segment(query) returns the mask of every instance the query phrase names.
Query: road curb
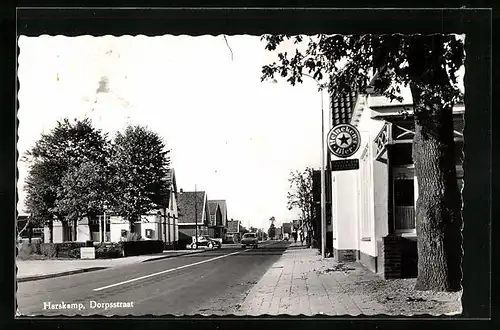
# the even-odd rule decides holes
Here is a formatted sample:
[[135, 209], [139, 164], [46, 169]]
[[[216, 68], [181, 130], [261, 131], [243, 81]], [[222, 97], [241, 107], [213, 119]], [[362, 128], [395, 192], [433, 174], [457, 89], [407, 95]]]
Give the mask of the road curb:
[[173, 255], [168, 255], [159, 257], [155, 257], [150, 259], [147, 259], [140, 262], [147, 262], [165, 259], [183, 256], [188, 255], [197, 254], [209, 251], [213, 251], [209, 249], [205, 249], [207, 250], [201, 250], [194, 252], [189, 252], [181, 253]]
[[23, 282], [34, 281], [38, 280], [51, 278], [63, 276], [76, 274], [101, 270], [109, 268], [110, 267], [93, 267], [89, 268], [86, 268], [58, 273], [49, 274], [43, 275], [29, 276], [25, 277], [17, 278], [17, 282]]

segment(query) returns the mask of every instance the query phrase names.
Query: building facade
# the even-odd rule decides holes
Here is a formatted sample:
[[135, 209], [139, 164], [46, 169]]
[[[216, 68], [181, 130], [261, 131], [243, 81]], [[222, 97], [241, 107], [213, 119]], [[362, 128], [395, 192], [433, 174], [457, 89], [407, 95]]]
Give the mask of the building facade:
[[228, 220], [227, 225], [226, 240], [230, 242], [238, 243], [240, 240], [240, 229], [241, 223], [239, 220], [235, 220], [231, 219], [232, 220]]
[[181, 246], [191, 244], [192, 242], [192, 237], [205, 235], [209, 235], [209, 215], [210, 213], [208, 203], [207, 195], [205, 191], [189, 192], [185, 192], [181, 189], [178, 196], [179, 236], [179, 243]]
[[221, 239], [225, 237], [227, 221], [226, 206], [226, 202], [223, 200], [208, 200], [209, 216], [209, 236], [213, 238], [221, 238]]
[[[79, 221], [77, 225], [76, 237], [73, 237], [73, 223], [65, 224], [57, 220], [53, 220], [53, 242], [56, 243], [71, 241], [84, 242], [90, 240], [97, 242], [117, 242], [126, 240], [130, 232], [130, 224], [128, 220], [120, 216], [112, 214], [105, 214], [89, 218], [86, 217]], [[168, 190], [163, 204], [157, 208], [142, 216], [140, 221], [134, 222], [134, 232], [140, 235], [143, 240], [162, 240], [165, 244], [165, 248], [174, 248], [179, 239], [178, 223], [177, 192], [175, 173], [173, 169], [170, 169], [167, 174]], [[44, 228], [44, 241], [49, 242], [49, 229], [47, 225]]]
[[[352, 102], [343, 104], [344, 112], [349, 112], [344, 121], [357, 127], [361, 135], [361, 144], [357, 153], [350, 158], [359, 159], [359, 169], [353, 170], [329, 172], [331, 206], [332, 222], [331, 231], [334, 257], [340, 261], [359, 261], [369, 269], [380, 274], [385, 278], [416, 277], [417, 261], [415, 207], [418, 196], [418, 187], [412, 159], [412, 143], [414, 131], [412, 98], [409, 91], [403, 91], [404, 100], [400, 103], [390, 101], [382, 96], [358, 94]], [[457, 104], [454, 109], [456, 160], [457, 180], [461, 190], [463, 176], [462, 163], [463, 128], [463, 116], [465, 109], [463, 104]], [[335, 106], [332, 107], [330, 126], [335, 126]]]

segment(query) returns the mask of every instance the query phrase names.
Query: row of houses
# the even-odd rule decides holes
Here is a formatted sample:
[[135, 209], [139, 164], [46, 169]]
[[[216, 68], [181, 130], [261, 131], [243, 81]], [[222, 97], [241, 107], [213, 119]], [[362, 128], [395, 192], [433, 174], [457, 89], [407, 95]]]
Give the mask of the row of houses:
[[[417, 273], [417, 256], [415, 210], [416, 202], [419, 192], [412, 157], [412, 144], [415, 128], [412, 116], [413, 108], [411, 93], [407, 90], [403, 102], [391, 102], [383, 96], [372, 93], [353, 93], [344, 97], [330, 97], [329, 128], [344, 123], [348, 123], [356, 127], [361, 135], [360, 149], [352, 158], [359, 162], [359, 169], [338, 171], [331, 171], [330, 162], [336, 158], [327, 152], [326, 187], [327, 249], [337, 261], [358, 261], [374, 272], [378, 273], [385, 278], [396, 278], [415, 277]], [[459, 103], [453, 108], [457, 181], [461, 191], [463, 183], [462, 154], [465, 106]], [[320, 219], [320, 171], [315, 171], [313, 177], [316, 204], [314, 206], [315, 219]]]
[[226, 235], [228, 227], [227, 204], [225, 200], [209, 200], [206, 191], [183, 191], [181, 188], [178, 195], [178, 208], [179, 243], [183, 245], [191, 243], [192, 237], [209, 235], [209, 237], [223, 240]]
[[[169, 182], [168, 193], [165, 199], [164, 204], [142, 216], [140, 220], [134, 223], [133, 232], [145, 240], [162, 240], [167, 248], [183, 247], [192, 242], [192, 237], [198, 234], [198, 236], [207, 235], [213, 238], [223, 239], [228, 231], [227, 205], [225, 200], [209, 200], [206, 191], [183, 191], [183, 189], [177, 189], [177, 183], [174, 169], [169, 169], [167, 180]], [[53, 221], [52, 242], [57, 243], [71, 241], [84, 242], [90, 240], [97, 242], [117, 242], [130, 239], [131, 229], [129, 221], [121, 216], [110, 214], [104, 214], [98, 216], [85, 218], [78, 222], [75, 238], [73, 224], [69, 222]], [[31, 228], [20, 234], [24, 237], [32, 236], [35, 232], [34, 238], [39, 237], [45, 242], [49, 242], [49, 226], [41, 228]], [[22, 228], [29, 218], [28, 214], [20, 214], [17, 222], [18, 228]]]

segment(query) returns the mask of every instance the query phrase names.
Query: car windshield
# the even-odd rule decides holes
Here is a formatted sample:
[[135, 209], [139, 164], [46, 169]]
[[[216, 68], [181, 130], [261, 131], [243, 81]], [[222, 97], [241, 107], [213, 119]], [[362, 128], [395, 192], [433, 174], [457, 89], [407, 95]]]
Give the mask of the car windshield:
[[244, 234], [243, 237], [244, 238], [255, 238], [255, 234], [251, 233], [246, 233], [248, 234]]

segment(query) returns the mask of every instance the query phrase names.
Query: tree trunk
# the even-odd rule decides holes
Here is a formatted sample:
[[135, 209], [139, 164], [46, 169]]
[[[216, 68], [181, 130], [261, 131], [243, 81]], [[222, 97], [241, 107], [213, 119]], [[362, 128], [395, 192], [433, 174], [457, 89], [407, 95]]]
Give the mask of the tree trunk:
[[135, 217], [133, 217], [129, 219], [130, 231], [131, 234], [135, 233]]
[[53, 243], [53, 220], [49, 220], [51, 221], [48, 221], [49, 237], [49, 243]]
[[422, 92], [416, 85], [411, 86], [414, 102], [415, 134], [413, 144], [413, 158], [418, 184], [418, 198], [416, 204], [416, 222], [418, 257], [418, 275], [416, 285], [416, 290], [458, 291], [461, 287], [461, 271], [462, 243], [461, 230], [462, 226], [461, 207], [461, 198], [457, 183], [454, 149], [452, 106], [443, 104], [438, 97], [429, 101], [429, 97], [422, 97]]
[[77, 241], [78, 222], [78, 218], [73, 220], [73, 234], [72, 241]]
[[[87, 224], [89, 235], [89, 240], [91, 240], [93, 241], [91, 226], [91, 220], [92, 216], [87, 216]], [[100, 216], [97, 216], [98, 225], [98, 229], [101, 224], [100, 222], [101, 220]], [[100, 235], [98, 241], [101, 241], [101, 237]], [[105, 235], [105, 227], [104, 229], [104, 237]]]

